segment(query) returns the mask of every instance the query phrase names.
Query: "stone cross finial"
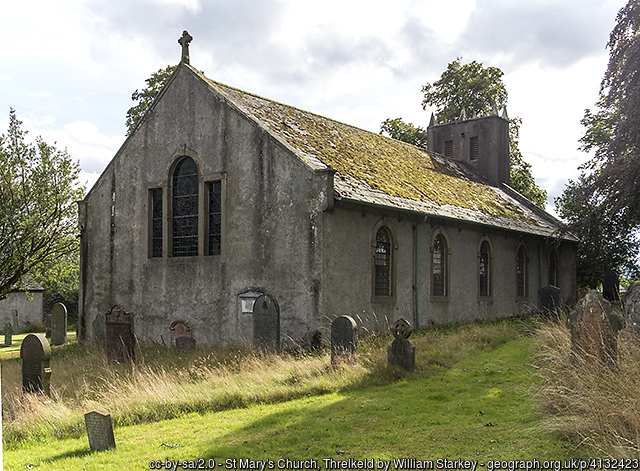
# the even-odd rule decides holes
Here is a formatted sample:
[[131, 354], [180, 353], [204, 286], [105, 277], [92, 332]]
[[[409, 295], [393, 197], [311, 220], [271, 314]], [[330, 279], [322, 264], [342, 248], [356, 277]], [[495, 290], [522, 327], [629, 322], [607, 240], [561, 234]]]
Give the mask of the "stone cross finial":
[[190, 64], [189, 53], [189, 44], [193, 39], [186, 30], [184, 30], [182, 36], [177, 42], [182, 46], [182, 52], [181, 61], [186, 64]]

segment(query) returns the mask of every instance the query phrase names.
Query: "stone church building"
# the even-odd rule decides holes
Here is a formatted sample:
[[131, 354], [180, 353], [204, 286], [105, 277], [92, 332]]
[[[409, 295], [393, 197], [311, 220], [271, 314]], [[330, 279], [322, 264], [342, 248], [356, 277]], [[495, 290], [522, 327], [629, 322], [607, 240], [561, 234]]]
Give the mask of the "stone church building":
[[331, 320], [340, 315], [349, 315], [370, 328], [380, 328], [402, 316], [417, 325], [500, 317], [535, 308], [539, 303], [538, 290], [548, 285], [558, 286], [562, 303], [576, 302], [576, 238], [563, 230], [562, 224], [509, 187], [508, 121], [497, 115], [429, 126], [429, 151], [214, 82], [190, 65], [186, 54], [136, 129], [130, 135], [80, 205], [81, 246], [80, 335], [90, 340], [104, 330], [104, 316], [116, 304], [131, 315], [138, 340], [170, 343], [172, 327], [177, 321], [187, 325], [198, 344], [250, 343], [264, 335], [283, 347], [303, 344], [320, 333], [326, 339]]

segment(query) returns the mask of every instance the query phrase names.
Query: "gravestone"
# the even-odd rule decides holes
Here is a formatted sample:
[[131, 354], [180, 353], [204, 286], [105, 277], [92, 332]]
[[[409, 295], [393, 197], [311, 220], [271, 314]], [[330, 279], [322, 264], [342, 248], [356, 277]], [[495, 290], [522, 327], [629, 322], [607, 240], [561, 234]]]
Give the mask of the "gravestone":
[[116, 448], [111, 418], [109, 414], [103, 414], [96, 411], [95, 411], [84, 414], [85, 422], [90, 448], [91, 451], [102, 451], [113, 448]]
[[106, 340], [106, 325], [105, 316], [102, 314], [97, 314], [92, 322], [93, 336], [96, 342], [100, 343], [104, 343]]
[[51, 345], [56, 346], [65, 344], [67, 341], [67, 310], [65, 305], [61, 303], [57, 303], [52, 307], [51, 316]]
[[356, 358], [357, 354], [358, 339], [357, 326], [355, 320], [349, 316], [340, 316], [333, 321], [331, 327], [331, 364], [335, 365], [343, 361], [352, 361]]
[[4, 345], [7, 346], [11, 346], [12, 344], [12, 340], [13, 330], [12, 326], [10, 322], [5, 323], [4, 334]]
[[560, 307], [560, 288], [555, 286], [549, 285], [542, 288], [538, 291], [539, 297], [539, 303], [540, 311], [544, 314], [552, 314], [557, 315], [558, 311]]
[[105, 318], [107, 349], [107, 354], [109, 362], [125, 363], [123, 362], [135, 361], [135, 341], [132, 328], [131, 315], [127, 313], [119, 306], [114, 306]]
[[52, 333], [51, 332], [51, 314], [45, 314], [44, 318], [45, 328], [45, 334], [46, 338], [51, 338]]
[[43, 334], [32, 334], [27, 335], [22, 342], [20, 353], [22, 364], [23, 391], [28, 393], [37, 392], [50, 395], [50, 383], [51, 371], [50, 364], [51, 350], [48, 342]]
[[13, 330], [14, 334], [18, 334], [20, 332], [19, 321], [19, 316], [18, 311], [14, 309], [12, 313]]
[[603, 279], [603, 297], [607, 300], [612, 303], [616, 303], [620, 302], [619, 289], [619, 278], [618, 274], [614, 271], [609, 271], [604, 274]]
[[624, 308], [625, 316], [628, 329], [640, 334], [640, 283], [632, 283], [627, 290], [623, 297], [622, 301]]
[[275, 299], [268, 295], [264, 294], [256, 299], [253, 310], [253, 321], [254, 343], [257, 347], [269, 349], [275, 349], [279, 348], [280, 341], [279, 308]]
[[395, 339], [388, 348], [388, 365], [397, 365], [408, 371], [413, 371], [415, 364], [415, 347], [411, 346], [408, 338], [412, 332], [411, 324], [406, 320], [402, 318], [397, 320], [391, 330]]
[[602, 297], [598, 291], [592, 290], [577, 304], [575, 309], [567, 320], [567, 325], [571, 333], [571, 355], [573, 364], [597, 364], [612, 367], [617, 364], [617, 336], [623, 325], [622, 319], [613, 311], [610, 303]]
[[175, 339], [176, 349], [180, 352], [190, 352], [195, 350], [196, 345], [196, 341], [194, 338], [187, 336], [182, 336]]

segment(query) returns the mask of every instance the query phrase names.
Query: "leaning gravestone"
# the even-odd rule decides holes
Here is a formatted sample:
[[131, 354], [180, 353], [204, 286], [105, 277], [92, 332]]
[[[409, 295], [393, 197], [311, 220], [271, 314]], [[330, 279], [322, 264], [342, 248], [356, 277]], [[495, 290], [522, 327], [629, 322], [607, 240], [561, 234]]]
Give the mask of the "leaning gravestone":
[[388, 365], [397, 365], [408, 371], [413, 371], [415, 364], [415, 347], [411, 346], [408, 338], [412, 332], [411, 324], [403, 318], [397, 320], [391, 330], [395, 339], [389, 347], [388, 345]]
[[279, 317], [279, 308], [275, 299], [268, 295], [263, 294], [256, 299], [253, 309], [253, 322], [254, 342], [256, 346], [263, 348], [276, 350], [280, 345]]
[[603, 297], [607, 300], [612, 303], [617, 303], [620, 301], [619, 292], [619, 278], [618, 274], [614, 271], [609, 271], [604, 274], [603, 279]]
[[640, 283], [632, 283], [629, 287], [624, 295], [622, 300], [627, 324], [628, 328], [640, 334]]
[[598, 291], [592, 290], [577, 304], [575, 309], [567, 320], [567, 325], [571, 333], [571, 349], [572, 361], [576, 364], [598, 364], [611, 367], [615, 366], [617, 362], [617, 336], [623, 325], [622, 319], [613, 311], [610, 303], [602, 297]]
[[357, 355], [358, 338], [356, 321], [350, 316], [340, 316], [333, 321], [331, 327], [331, 364], [335, 365], [343, 361], [353, 361]]
[[90, 448], [91, 451], [102, 451], [113, 448], [116, 448], [111, 418], [109, 414], [103, 414], [96, 411], [85, 413], [85, 422]]
[[57, 303], [52, 307], [51, 318], [51, 345], [56, 346], [65, 344], [67, 341], [67, 310], [65, 305], [61, 303]]
[[12, 344], [12, 340], [13, 330], [12, 326], [10, 322], [5, 323], [4, 334], [4, 345], [7, 346], [11, 346]]
[[107, 351], [108, 361], [120, 363], [131, 361], [135, 361], [135, 340], [133, 334], [130, 314], [125, 312], [120, 306], [114, 306], [105, 318], [106, 331]]
[[552, 314], [557, 314], [560, 307], [560, 288], [555, 286], [549, 285], [542, 288], [538, 291], [539, 297], [539, 306], [542, 313], [547, 315]]
[[26, 336], [22, 342], [20, 353], [22, 365], [23, 391], [28, 393], [39, 392], [50, 396], [50, 383], [51, 371], [50, 364], [51, 350], [48, 342], [43, 334], [32, 334]]

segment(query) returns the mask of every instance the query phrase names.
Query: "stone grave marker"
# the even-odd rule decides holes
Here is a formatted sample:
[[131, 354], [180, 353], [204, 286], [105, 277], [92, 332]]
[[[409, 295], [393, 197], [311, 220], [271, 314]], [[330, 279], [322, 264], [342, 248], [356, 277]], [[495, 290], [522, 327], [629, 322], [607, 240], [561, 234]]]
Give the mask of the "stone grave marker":
[[51, 338], [52, 333], [51, 332], [51, 314], [45, 314], [44, 318], [45, 328], [45, 334], [46, 338]]
[[351, 316], [340, 316], [333, 321], [331, 327], [331, 364], [335, 365], [343, 361], [353, 361], [357, 355], [358, 337], [356, 321]]
[[95, 411], [84, 414], [86, 428], [91, 452], [92, 451], [102, 451], [113, 448], [116, 448], [111, 418], [109, 414], [105, 414]]
[[558, 311], [560, 307], [560, 288], [555, 286], [549, 285], [542, 288], [538, 291], [539, 297], [539, 303], [540, 311], [544, 314], [552, 314], [557, 315]]
[[628, 329], [637, 333], [640, 333], [640, 283], [635, 282], [631, 284], [624, 295], [622, 299]]
[[603, 297], [607, 300], [612, 303], [616, 303], [620, 302], [619, 289], [619, 278], [618, 274], [614, 271], [609, 271], [604, 274], [603, 279]]
[[12, 314], [13, 330], [14, 334], [18, 334], [20, 332], [19, 321], [19, 316], [18, 311], [14, 309], [12, 312]]
[[65, 344], [67, 341], [67, 310], [65, 305], [61, 303], [57, 303], [52, 307], [51, 318], [51, 345], [56, 346]]
[[5, 324], [4, 333], [4, 346], [10, 346], [12, 345], [12, 341], [13, 329], [10, 321]]
[[44, 335], [39, 333], [35, 334], [27, 334], [21, 345], [20, 355], [22, 362], [23, 391], [28, 393], [39, 392], [50, 396], [50, 383], [51, 371], [50, 364], [51, 350], [49, 344]]
[[280, 339], [279, 307], [275, 299], [268, 295], [264, 294], [256, 299], [253, 310], [253, 322], [254, 342], [256, 346], [268, 349], [279, 349]]
[[616, 313], [612, 311], [611, 304], [601, 296], [599, 292], [591, 289], [577, 305], [575, 309], [567, 320], [567, 325], [571, 333], [571, 349], [572, 361], [577, 365], [590, 364], [598, 364], [614, 368], [617, 362], [617, 334], [623, 327], [623, 321]]
[[135, 361], [135, 341], [132, 328], [131, 315], [127, 313], [119, 306], [114, 306], [105, 318], [107, 349], [107, 355], [110, 362], [114, 362], [121, 363], [131, 361]]
[[195, 350], [196, 345], [196, 341], [194, 338], [187, 336], [176, 337], [175, 341], [176, 345], [176, 349], [180, 352], [191, 352]]
[[415, 364], [415, 347], [410, 344], [408, 338], [412, 332], [412, 325], [406, 320], [400, 317], [394, 324], [391, 330], [395, 339], [388, 348], [388, 365], [397, 365], [408, 371], [413, 371]]

